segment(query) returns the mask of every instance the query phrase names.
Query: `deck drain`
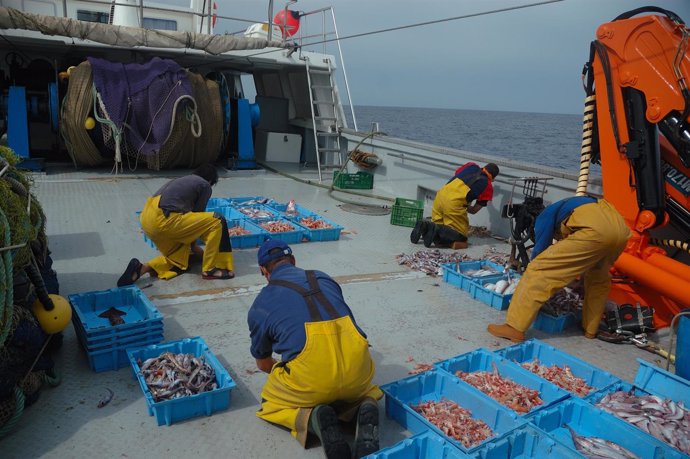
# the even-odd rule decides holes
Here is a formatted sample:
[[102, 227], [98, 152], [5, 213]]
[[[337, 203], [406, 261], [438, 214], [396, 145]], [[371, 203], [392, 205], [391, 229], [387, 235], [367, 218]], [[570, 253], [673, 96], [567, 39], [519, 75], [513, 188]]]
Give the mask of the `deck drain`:
[[375, 216], [386, 215], [390, 214], [392, 208], [385, 206], [363, 205], [348, 204], [344, 204], [339, 206], [342, 210], [352, 213]]

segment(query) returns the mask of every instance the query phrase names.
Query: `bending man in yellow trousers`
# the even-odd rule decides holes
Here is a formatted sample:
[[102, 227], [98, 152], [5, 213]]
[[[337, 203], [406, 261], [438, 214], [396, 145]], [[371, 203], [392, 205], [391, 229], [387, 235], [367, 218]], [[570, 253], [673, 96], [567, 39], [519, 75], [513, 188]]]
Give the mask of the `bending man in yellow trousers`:
[[493, 197], [493, 188], [492, 183], [499, 173], [499, 167], [492, 162], [481, 168], [472, 161], [463, 165], [456, 170], [454, 175], [437, 193], [433, 203], [431, 221], [425, 220], [418, 220], [410, 235], [410, 241], [415, 245], [422, 237], [425, 247], [429, 247], [433, 244], [444, 247], [450, 247], [454, 249], [468, 248], [469, 218], [468, 214], [475, 214], [490, 202]]
[[[351, 450], [338, 425], [338, 418], [346, 421], [356, 416], [356, 429], [354, 443], [354, 457], [359, 458], [377, 451], [379, 447], [378, 427], [379, 419], [377, 400], [383, 395], [380, 389], [371, 383], [376, 368], [369, 352], [366, 336], [357, 325], [351, 311], [345, 302], [339, 285], [328, 275], [320, 271], [306, 271], [296, 267], [291, 248], [284, 241], [270, 240], [261, 246], [258, 252], [258, 264], [268, 283], [257, 296], [248, 313], [248, 322], [251, 339], [251, 352], [259, 369], [269, 374], [261, 393], [261, 407], [256, 416], [269, 422], [288, 428], [301, 445], [306, 447], [307, 433], [313, 433], [321, 440], [327, 459], [352, 459]], [[273, 353], [282, 355], [280, 362], [273, 359]]]
[[[582, 325], [586, 338], [596, 337], [610, 287], [610, 268], [625, 248], [630, 232], [623, 219], [614, 207], [605, 200], [584, 196], [564, 199], [548, 206], [538, 217], [535, 224], [535, 245], [532, 252], [532, 259], [516, 289], [508, 310], [505, 324], [490, 324], [487, 329], [492, 335], [516, 342], [524, 341], [526, 331], [534, 321], [541, 307], [551, 296], [582, 274], [584, 278], [584, 296], [582, 318]], [[553, 238], [560, 239], [556, 244], [551, 245]]]
[[205, 210], [212, 193], [212, 186], [218, 182], [218, 170], [211, 164], [205, 164], [196, 169], [192, 174], [169, 181], [147, 200], [140, 217], [142, 227], [147, 237], [152, 240], [162, 255], [142, 264], [137, 258], [131, 259], [125, 271], [116, 284], [120, 287], [132, 284], [145, 273], [154, 273], [161, 279], [171, 279], [187, 270], [191, 252], [202, 253], [196, 242], [200, 238], [206, 246], [203, 251], [202, 274], [203, 279], [233, 279], [233, 255], [226, 222], [223, 216]]

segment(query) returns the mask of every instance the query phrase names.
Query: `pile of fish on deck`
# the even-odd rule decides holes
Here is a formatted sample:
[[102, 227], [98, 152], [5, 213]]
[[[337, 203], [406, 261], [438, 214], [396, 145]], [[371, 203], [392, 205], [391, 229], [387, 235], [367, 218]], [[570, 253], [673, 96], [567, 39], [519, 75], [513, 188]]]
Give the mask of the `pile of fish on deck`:
[[474, 258], [465, 253], [460, 253], [456, 251], [442, 251], [438, 249], [428, 250], [421, 250], [411, 254], [407, 254], [403, 253], [396, 256], [399, 265], [404, 265], [413, 270], [423, 272], [430, 276], [438, 276], [443, 275], [441, 266], [444, 264], [471, 261], [476, 261], [482, 259], [491, 261], [501, 265], [507, 265], [509, 258], [509, 254], [502, 253], [497, 251], [493, 248], [488, 248], [482, 257]]

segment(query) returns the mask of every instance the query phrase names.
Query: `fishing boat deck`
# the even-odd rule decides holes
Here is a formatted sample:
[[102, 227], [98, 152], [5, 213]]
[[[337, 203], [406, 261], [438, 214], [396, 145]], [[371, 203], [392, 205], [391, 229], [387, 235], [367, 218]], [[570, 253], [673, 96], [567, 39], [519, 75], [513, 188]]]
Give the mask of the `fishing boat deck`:
[[[294, 458], [324, 457], [321, 448], [302, 449], [287, 433], [255, 417], [266, 375], [255, 372], [246, 320], [247, 311], [265, 281], [259, 274], [255, 249], [235, 250], [235, 278], [231, 280], [202, 281], [198, 264], [187, 273], [168, 282], [144, 277], [138, 283], [164, 316], [165, 341], [201, 335], [236, 382], [229, 410], [159, 428], [154, 417], [148, 416], [144, 396], [129, 368], [100, 373], [92, 372], [70, 324], [64, 332], [64, 343], [56, 356], [56, 367], [62, 374], [62, 384], [55, 388], [43, 388], [39, 400], [25, 411], [15, 430], [2, 441], [3, 458], [55, 457], [193, 457]], [[293, 198], [302, 205], [346, 227], [339, 241], [293, 244], [298, 266], [323, 270], [338, 280], [359, 324], [367, 332], [377, 366], [375, 382], [381, 385], [404, 377], [418, 363], [431, 363], [483, 347], [493, 351], [512, 343], [494, 338], [485, 331], [487, 323], [502, 321], [505, 313], [491, 308], [441, 279], [400, 266], [394, 256], [425, 249], [409, 242], [410, 228], [390, 225], [390, 215], [372, 216], [345, 212], [326, 190], [268, 172], [226, 173], [214, 189], [214, 196], [267, 196], [283, 201]], [[36, 174], [34, 190], [47, 214], [49, 241], [62, 295], [113, 288], [131, 256], [146, 260], [157, 253], [144, 242], [135, 214], [147, 198], [171, 176], [185, 172], [110, 175], [109, 171], [83, 171], [52, 169], [46, 174]], [[665, 365], [659, 357], [630, 345], [616, 345], [583, 338], [579, 329], [553, 335], [531, 330], [528, 334], [632, 382], [640, 358]], [[382, 415], [381, 446], [390, 446], [410, 434], [398, 424]], [[491, 246], [507, 254], [509, 245], [493, 238], [475, 238], [466, 253], [478, 258]], [[108, 405], [99, 409], [96, 405], [109, 387], [116, 395]], [[302, 176], [314, 179], [313, 172]]]

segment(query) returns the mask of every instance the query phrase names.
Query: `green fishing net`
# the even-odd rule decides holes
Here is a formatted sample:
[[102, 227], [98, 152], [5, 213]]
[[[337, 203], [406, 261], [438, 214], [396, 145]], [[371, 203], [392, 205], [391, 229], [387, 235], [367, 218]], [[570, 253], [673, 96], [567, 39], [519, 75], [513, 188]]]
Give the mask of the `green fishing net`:
[[[21, 270], [30, 262], [31, 250], [29, 243], [33, 241], [38, 241], [42, 247], [46, 247], [45, 222], [45, 216], [41, 207], [37, 200], [30, 191], [32, 184], [26, 174], [13, 167], [21, 161], [9, 148], [0, 145], [0, 154], [11, 166], [0, 179], [0, 208], [9, 222], [11, 239], [11, 244], [16, 245], [27, 243], [24, 247], [13, 250], [13, 270]], [[5, 230], [1, 227], [0, 232]], [[29, 198], [31, 202], [29, 207]]]

